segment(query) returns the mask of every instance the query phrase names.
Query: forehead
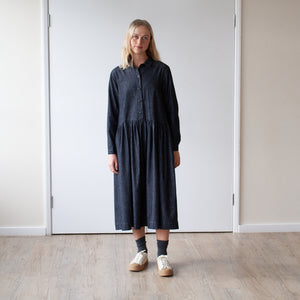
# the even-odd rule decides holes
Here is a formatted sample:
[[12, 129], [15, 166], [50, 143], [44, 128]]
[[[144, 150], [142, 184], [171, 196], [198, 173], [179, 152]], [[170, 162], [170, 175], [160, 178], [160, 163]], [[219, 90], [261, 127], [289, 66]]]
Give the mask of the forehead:
[[144, 35], [150, 35], [150, 31], [145, 26], [141, 25], [141, 26], [136, 27], [133, 32], [133, 34]]

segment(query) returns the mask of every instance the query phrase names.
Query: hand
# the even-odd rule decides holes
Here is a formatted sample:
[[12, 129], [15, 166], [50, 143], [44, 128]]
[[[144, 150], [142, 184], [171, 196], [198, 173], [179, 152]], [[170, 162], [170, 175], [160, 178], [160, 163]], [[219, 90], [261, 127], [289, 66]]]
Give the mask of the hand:
[[109, 168], [113, 173], [118, 174], [119, 174], [118, 167], [118, 162], [117, 155], [115, 154], [109, 154], [108, 157], [108, 162]]
[[174, 164], [175, 168], [179, 166], [180, 164], [180, 156], [179, 151], [173, 151], [174, 157]]

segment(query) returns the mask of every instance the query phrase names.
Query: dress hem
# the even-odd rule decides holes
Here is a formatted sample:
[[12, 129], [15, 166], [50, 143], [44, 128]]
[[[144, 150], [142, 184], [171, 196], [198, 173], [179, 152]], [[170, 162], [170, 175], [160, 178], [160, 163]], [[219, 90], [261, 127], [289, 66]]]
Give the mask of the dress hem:
[[120, 230], [125, 231], [133, 229], [131, 228], [133, 227], [137, 230], [141, 228], [142, 227], [146, 227], [149, 229], [163, 229], [168, 230], [179, 229], [179, 227], [178, 223], [174, 223], [161, 225], [157, 225], [156, 223], [150, 223], [142, 225], [135, 227], [132, 225], [130, 225], [126, 223], [127, 224], [116, 224], [115, 227], [116, 230]]

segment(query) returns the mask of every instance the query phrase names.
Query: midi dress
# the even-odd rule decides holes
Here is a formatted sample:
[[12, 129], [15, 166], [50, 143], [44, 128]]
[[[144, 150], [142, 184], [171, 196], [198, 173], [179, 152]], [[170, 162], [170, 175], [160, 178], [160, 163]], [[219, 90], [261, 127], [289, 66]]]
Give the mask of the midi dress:
[[117, 154], [119, 174], [114, 173], [114, 202], [115, 224], [116, 230], [129, 230], [133, 227], [137, 229], [146, 226], [151, 229], [179, 229], [178, 223], [177, 200], [175, 171], [173, 151], [177, 151], [181, 140], [178, 104], [171, 71], [168, 65], [160, 61], [153, 60], [149, 55], [147, 60], [137, 68], [136, 66], [125, 68], [115, 67], [110, 74], [108, 92], [107, 131], [108, 154]]

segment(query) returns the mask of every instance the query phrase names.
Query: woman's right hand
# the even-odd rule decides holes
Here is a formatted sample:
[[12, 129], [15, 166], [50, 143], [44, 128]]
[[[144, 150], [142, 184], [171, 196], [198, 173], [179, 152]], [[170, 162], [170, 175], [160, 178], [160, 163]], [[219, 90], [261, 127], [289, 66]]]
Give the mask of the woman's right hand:
[[118, 167], [118, 162], [117, 155], [115, 154], [109, 154], [108, 157], [108, 164], [111, 171], [116, 174], [119, 174]]

